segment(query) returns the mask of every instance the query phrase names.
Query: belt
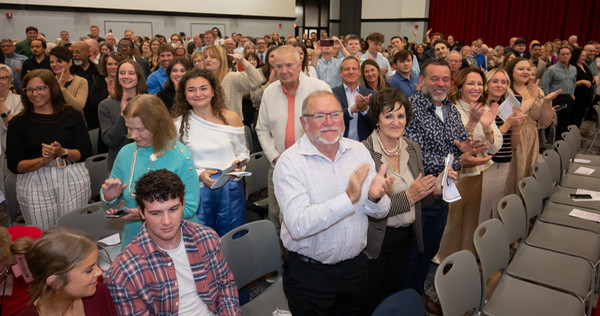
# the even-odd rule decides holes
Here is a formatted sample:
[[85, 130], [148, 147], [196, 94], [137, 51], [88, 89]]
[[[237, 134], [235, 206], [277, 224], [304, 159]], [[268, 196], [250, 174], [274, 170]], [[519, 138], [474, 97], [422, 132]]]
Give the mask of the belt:
[[69, 161], [69, 160], [58, 157], [57, 158], [51, 161], [44, 166], [47, 167], [54, 167], [62, 169], [69, 165], [73, 164], [73, 162]]
[[295, 252], [288, 251], [287, 254], [289, 256], [306, 263], [317, 264], [323, 264], [321, 262], [306, 256], [300, 254]]

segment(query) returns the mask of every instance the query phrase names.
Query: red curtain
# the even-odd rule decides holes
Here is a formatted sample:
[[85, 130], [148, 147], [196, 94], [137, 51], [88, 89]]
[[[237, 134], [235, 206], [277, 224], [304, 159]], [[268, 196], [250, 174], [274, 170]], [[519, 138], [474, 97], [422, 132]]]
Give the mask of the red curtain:
[[522, 37], [529, 41], [536, 39], [543, 43], [558, 38], [565, 40], [571, 35], [577, 35], [579, 45], [583, 45], [590, 40], [600, 41], [600, 1], [595, 0], [470, 0], [430, 0], [429, 19], [429, 26], [433, 32], [440, 32], [447, 36], [451, 34], [458, 40], [462, 40], [469, 46], [473, 40], [480, 38], [491, 47], [498, 45], [508, 46], [510, 37]]

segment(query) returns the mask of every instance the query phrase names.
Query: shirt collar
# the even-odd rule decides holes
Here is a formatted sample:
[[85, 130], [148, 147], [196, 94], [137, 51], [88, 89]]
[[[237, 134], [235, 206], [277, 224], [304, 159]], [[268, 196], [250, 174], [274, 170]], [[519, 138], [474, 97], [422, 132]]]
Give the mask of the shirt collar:
[[353, 90], [351, 90], [349, 86], [348, 86], [344, 83], [342, 83], [345, 91], [348, 91], [352, 93], [354, 92], [358, 92], [359, 90], [359, 86], [360, 86], [358, 83], [355, 89]]
[[[300, 139], [297, 144], [299, 153], [306, 156], [320, 156], [325, 158], [329, 161], [329, 158], [319, 151], [310, 141], [306, 132]], [[350, 148], [346, 143], [346, 139], [342, 137], [338, 143], [338, 149], [336, 153], [336, 158], [342, 154]]]
[[[147, 256], [149, 256], [155, 252], [158, 252], [162, 254], [166, 254], [166, 252], [160, 249], [155, 243], [152, 239], [148, 232], [146, 227], [146, 223], [144, 222], [140, 231], [131, 243], [137, 243], [138, 245]], [[193, 245], [193, 243], [186, 242], [186, 240], [191, 233], [191, 228], [187, 220], [183, 219], [181, 224], [181, 228], [184, 243], [186, 248], [189, 248], [190, 245]]]

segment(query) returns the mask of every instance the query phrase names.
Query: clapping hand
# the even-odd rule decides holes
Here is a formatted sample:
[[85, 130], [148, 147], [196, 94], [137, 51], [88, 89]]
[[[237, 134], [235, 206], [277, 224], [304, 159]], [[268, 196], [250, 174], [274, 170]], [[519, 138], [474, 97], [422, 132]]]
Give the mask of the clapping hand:
[[[379, 171], [373, 179], [371, 183], [369, 188], [368, 195], [369, 200], [376, 203], [388, 192], [392, 191], [393, 178], [390, 177], [386, 178], [385, 176], [388, 165], [382, 164]], [[367, 170], [368, 173], [368, 167]]]

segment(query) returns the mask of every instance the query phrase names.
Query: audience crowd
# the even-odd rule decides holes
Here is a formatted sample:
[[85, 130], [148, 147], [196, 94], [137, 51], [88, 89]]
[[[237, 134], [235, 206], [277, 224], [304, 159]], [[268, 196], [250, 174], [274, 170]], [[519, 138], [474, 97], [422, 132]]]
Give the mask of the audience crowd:
[[[101, 37], [99, 27], [91, 24], [88, 35], [73, 41], [65, 30], [52, 42], [34, 26], [26, 27], [24, 39], [2, 39], [0, 59], [0, 146], [2, 180], [10, 173], [16, 174], [16, 196], [26, 226], [0, 227], [0, 288], [2, 292], [1, 315], [132, 315], [137, 313], [195, 315], [238, 315], [248, 293], [238, 289], [220, 248], [220, 236], [247, 222], [243, 175], [252, 151], [262, 150], [271, 167], [267, 175], [268, 215], [280, 238], [283, 267], [283, 288], [293, 315], [339, 314], [368, 316], [387, 296], [409, 287], [419, 292], [429, 313], [440, 314], [439, 306], [424, 285], [430, 265], [461, 249], [475, 253], [472, 239], [475, 228], [485, 220], [498, 217], [497, 203], [505, 194], [518, 193], [517, 184], [531, 173], [546, 142], [556, 139], [572, 124], [580, 126], [600, 97], [600, 43], [594, 40], [580, 46], [576, 35], [546, 42], [510, 37], [507, 46], [489, 46], [481, 38], [468, 43], [428, 30], [422, 42], [397, 35], [388, 40], [376, 31], [364, 39], [352, 34], [329, 37], [327, 32], [281, 36], [277, 32], [255, 37], [235, 32], [227, 37], [216, 27], [186, 39], [185, 33], [149, 37], [126, 30], [120, 40], [111, 30]], [[124, 217], [112, 208], [106, 214], [125, 223], [120, 253], [102, 279], [95, 240], [81, 232], [55, 227], [59, 217], [88, 203], [96, 193], [109, 208], [124, 200]], [[84, 163], [93, 153], [88, 131], [99, 128], [96, 153], [108, 153], [108, 173], [100, 192], [90, 192], [90, 175]], [[442, 197], [442, 179], [448, 154], [455, 160], [448, 171], [462, 198], [449, 204]], [[500, 105], [515, 99], [510, 117], [500, 115]], [[5, 201], [0, 206], [0, 226], [8, 226]], [[258, 140], [253, 149], [245, 142], [248, 136]]]

